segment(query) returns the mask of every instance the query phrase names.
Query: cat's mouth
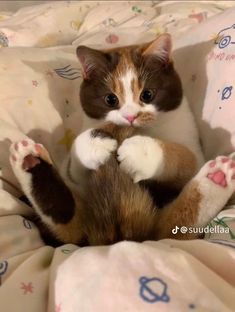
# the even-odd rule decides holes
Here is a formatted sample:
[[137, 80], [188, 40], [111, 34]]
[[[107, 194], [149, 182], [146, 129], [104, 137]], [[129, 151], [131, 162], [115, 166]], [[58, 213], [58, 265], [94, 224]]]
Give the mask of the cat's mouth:
[[109, 112], [105, 119], [105, 120], [113, 123], [120, 126], [129, 126], [139, 128], [151, 127], [152, 126], [156, 123], [157, 115], [156, 113], [144, 111], [140, 111], [135, 114], [131, 113], [127, 114], [125, 112], [125, 115], [121, 113], [114, 110], [110, 112]]
[[153, 125], [156, 120], [156, 115], [148, 112], [139, 112], [135, 118], [131, 120], [129, 120], [129, 124], [130, 126], [139, 127], [148, 127], [152, 125]]

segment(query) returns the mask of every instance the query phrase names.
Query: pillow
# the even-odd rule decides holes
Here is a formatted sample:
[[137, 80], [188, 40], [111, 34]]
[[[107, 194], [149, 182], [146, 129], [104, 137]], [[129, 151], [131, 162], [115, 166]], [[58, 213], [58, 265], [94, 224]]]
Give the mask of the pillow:
[[184, 34], [175, 43], [175, 49], [174, 57], [177, 68], [183, 80], [184, 89], [187, 97], [189, 99], [199, 127], [204, 153], [207, 160], [213, 158], [218, 155], [228, 154], [234, 151], [235, 147], [235, 48], [235, 26], [234, 22], [235, 8], [232, 8], [220, 14], [219, 14]]
[[0, 89], [1, 87], [0, 100], [0, 168], [2, 168], [2, 177], [8, 180], [16, 182], [11, 172], [8, 159], [9, 155], [9, 146], [12, 141], [20, 140], [26, 135], [46, 146], [51, 154], [57, 166], [60, 167], [66, 154], [71, 146], [73, 140], [80, 130], [82, 126], [81, 113], [81, 107], [79, 104], [79, 86], [81, 82], [81, 77], [79, 65], [74, 48], [70, 46], [62, 48], [4, 48], [0, 50]]
[[[15, 13], [10, 18], [0, 21], [0, 46], [30, 46], [45, 47], [59, 45], [70, 44], [77, 36], [79, 28], [84, 18], [89, 10], [97, 5], [98, 3], [94, 1], [57, 1], [51, 2], [45, 1], [45, 3], [43, 4], [26, 7], [21, 9]], [[5, 37], [5, 40], [1, 39]], [[4, 44], [1, 43], [4, 40]]]
[[86, 16], [78, 32], [78, 37], [73, 44], [76, 45], [82, 44], [92, 46], [98, 48], [110, 48], [125, 45], [135, 44], [153, 39], [162, 32], [170, 32], [174, 39], [192, 27], [203, 22], [208, 18], [220, 12], [233, 4], [228, 1], [222, 1], [219, 5], [217, 1], [202, 2], [196, 1], [187, 2], [183, 1], [139, 1], [135, 2], [131, 1], [115, 2], [115, 6], [111, 1], [106, 1], [106, 3], [98, 6], [90, 10]]
[[[79, 43], [86, 36], [86, 43], [89, 44], [89, 36], [93, 43], [107, 44], [110, 45], [117, 43], [123, 45], [145, 36], [144, 40], [148, 40], [149, 35], [153, 36], [164, 31], [178, 34], [195, 25], [202, 22], [209, 17], [232, 5], [232, 1], [213, 1], [204, 2], [192, 1], [188, 3], [184, 1], [133, 1], [119, 2], [105, 1], [106, 3], [95, 1], [46, 1], [42, 4], [25, 7], [10, 16], [5, 16], [4, 11], [0, 16], [0, 46], [25, 46], [44, 47], [69, 44], [77, 38]], [[125, 34], [121, 35], [119, 33], [122, 29], [126, 29]], [[104, 36], [99, 32], [104, 30]]]

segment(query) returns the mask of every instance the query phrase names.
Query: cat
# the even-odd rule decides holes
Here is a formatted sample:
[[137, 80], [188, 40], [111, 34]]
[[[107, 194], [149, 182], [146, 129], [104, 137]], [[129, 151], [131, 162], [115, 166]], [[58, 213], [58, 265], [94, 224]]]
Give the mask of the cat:
[[[51, 236], [57, 243], [73, 243], [83, 245], [96, 245], [111, 244], [121, 240], [131, 240], [140, 241], [173, 237], [181, 239], [193, 238], [196, 234], [184, 234], [171, 232], [177, 227], [203, 227], [223, 208], [235, 189], [235, 163], [232, 158], [221, 156], [210, 162], [204, 164], [195, 122], [186, 99], [183, 94], [180, 78], [175, 70], [171, 56], [171, 38], [169, 34], [163, 34], [152, 41], [141, 45], [123, 47], [102, 51], [83, 46], [77, 47], [77, 55], [83, 70], [83, 81], [80, 92], [80, 99], [84, 114], [84, 129], [75, 140], [60, 176], [49, 155], [42, 145], [27, 139], [12, 144], [10, 150], [10, 160], [13, 171], [34, 208], [45, 237]], [[159, 207], [157, 200], [166, 190], [173, 190], [173, 195], [165, 196]]]

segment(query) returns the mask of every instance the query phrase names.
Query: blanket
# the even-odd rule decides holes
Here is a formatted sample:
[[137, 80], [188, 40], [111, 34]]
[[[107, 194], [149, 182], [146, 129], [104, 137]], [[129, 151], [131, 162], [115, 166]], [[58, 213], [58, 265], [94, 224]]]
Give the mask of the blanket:
[[[232, 109], [234, 59], [233, 20], [235, 10], [233, 1], [141, 1], [135, 2], [57, 1], [20, 9], [17, 13], [4, 12], [0, 14], [0, 120], [0, 311], [64, 312], [123, 311], [215, 311], [222, 312], [235, 310], [235, 274], [234, 270], [235, 248], [235, 209], [233, 205], [228, 206], [205, 228], [205, 240], [178, 241], [171, 239], [138, 243], [125, 241], [111, 246], [83, 247], [69, 244], [54, 248], [44, 244], [35, 225], [29, 220], [33, 209], [22, 200], [22, 192], [11, 170], [8, 158], [10, 144], [27, 136], [45, 145], [60, 170], [74, 139], [81, 131], [83, 123], [79, 98], [79, 87], [81, 83], [81, 69], [76, 59], [75, 48], [80, 44], [96, 47], [114, 47], [119, 45], [139, 43], [153, 39], [157, 35], [166, 31], [172, 34], [175, 45], [174, 57], [177, 68], [181, 74], [186, 95], [190, 102], [198, 124], [207, 160], [221, 153], [225, 155], [234, 151], [232, 121], [227, 117], [235, 113]], [[201, 78], [207, 76], [209, 82], [206, 91]], [[220, 128], [220, 138], [213, 132], [214, 128]], [[222, 111], [223, 119], [218, 117]], [[213, 79], [217, 79], [215, 87]]]

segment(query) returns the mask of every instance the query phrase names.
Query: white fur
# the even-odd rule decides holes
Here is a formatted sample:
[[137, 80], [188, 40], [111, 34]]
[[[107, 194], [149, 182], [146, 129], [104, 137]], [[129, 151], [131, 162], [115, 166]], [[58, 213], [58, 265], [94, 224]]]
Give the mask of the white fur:
[[[75, 191], [79, 188], [79, 192], [83, 191], [83, 178], [84, 180], [86, 174], [86, 170], [80, 160], [77, 154], [76, 153], [77, 148], [76, 147], [76, 140], [75, 140], [71, 149], [70, 154], [67, 155], [64, 160], [60, 168], [60, 173], [62, 177], [66, 180], [66, 182], [69, 186], [69, 187]], [[88, 116], [81, 110], [82, 117], [81, 120], [81, 125], [79, 133], [81, 134], [87, 130], [92, 128], [96, 128], [100, 126], [104, 121], [105, 120], [100, 119], [95, 119]]]
[[126, 126], [130, 125], [130, 122], [126, 119], [124, 118], [120, 112], [120, 110], [113, 110], [109, 112], [106, 116], [105, 120], [108, 121], [113, 122], [115, 124], [123, 126], [127, 125]]
[[[218, 214], [225, 205], [233, 193], [235, 189], [235, 179], [232, 179], [232, 177], [235, 173], [235, 168], [231, 168], [231, 162], [234, 160], [230, 159], [228, 162], [224, 163], [220, 160], [225, 156], [220, 156], [216, 158], [216, 166], [212, 168], [208, 165], [212, 162], [210, 161], [204, 165], [195, 177], [194, 180], [199, 183], [199, 190], [202, 195], [202, 199], [200, 202], [200, 207], [196, 226], [205, 226], [207, 223], [209, 221]], [[206, 176], [210, 173], [218, 172], [216, 171], [221, 170], [226, 176], [227, 187], [224, 187], [216, 184]]]
[[120, 112], [124, 118], [131, 115], [132, 116], [137, 116], [137, 114], [138, 114], [140, 110], [140, 106], [134, 103], [129, 104], [129, 102], [125, 102], [128, 103], [124, 105], [120, 110]]
[[79, 135], [74, 142], [72, 149], [72, 154], [79, 158], [80, 161], [85, 168], [96, 170], [98, 167], [106, 162], [110, 156], [112, 152], [116, 150], [117, 146], [117, 141], [113, 139], [108, 138], [92, 137], [91, 134], [92, 129], [89, 129]]
[[[124, 106], [122, 107], [129, 106], [129, 110], [128, 114], [133, 112], [134, 115], [137, 111], [138, 113], [138, 104], [137, 106], [135, 102], [134, 104], [133, 94], [132, 90], [131, 85], [132, 80], [137, 78], [136, 75], [132, 69], [129, 69], [124, 76], [120, 77], [124, 90]], [[131, 106], [132, 108], [131, 110], [130, 108]], [[124, 109], [123, 112], [125, 113]]]
[[[35, 148], [35, 142], [32, 140], [27, 138], [23, 140], [28, 142], [28, 146], [23, 146], [22, 141], [15, 143], [13, 143], [10, 148], [10, 161], [12, 168], [12, 169], [20, 184], [24, 193], [28, 198], [32, 204], [37, 213], [46, 224], [53, 226], [53, 222], [51, 218], [43, 214], [40, 209], [37, 203], [32, 195], [32, 185], [31, 174], [23, 169], [22, 167], [24, 159], [27, 155], [30, 155], [39, 156], [38, 153]], [[13, 161], [13, 156], [17, 160]]]
[[120, 162], [120, 168], [130, 175], [133, 179], [135, 183], [147, 179], [152, 179], [155, 175], [160, 174], [163, 169], [164, 165], [163, 153], [162, 149], [159, 145], [155, 139], [149, 137], [141, 136], [133, 136], [133, 137], [126, 139], [118, 149], [118, 159]]

